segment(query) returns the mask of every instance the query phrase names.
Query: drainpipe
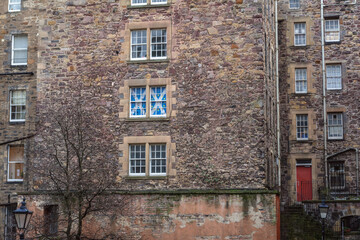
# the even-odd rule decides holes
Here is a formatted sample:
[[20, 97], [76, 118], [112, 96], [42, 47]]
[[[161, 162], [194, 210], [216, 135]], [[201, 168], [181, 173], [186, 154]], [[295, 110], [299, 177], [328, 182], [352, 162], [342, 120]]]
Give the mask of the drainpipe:
[[355, 149], [356, 153], [356, 195], [359, 196], [359, 188], [358, 190], [359, 184], [359, 149], [357, 148]]
[[278, 0], [275, 0], [275, 42], [276, 62], [276, 94], [277, 114], [277, 149], [278, 169], [278, 181], [279, 191], [281, 191], [281, 157], [280, 136], [280, 107], [279, 86], [279, 54], [278, 33]]
[[322, 60], [322, 68], [323, 88], [323, 106], [324, 126], [324, 130], [323, 128], [324, 134], [324, 150], [325, 170], [325, 183], [327, 189], [328, 187], [328, 166], [327, 161], [328, 163], [327, 154], [327, 120], [326, 99], [326, 85], [325, 64], [325, 56], [324, 29], [324, 0], [321, 0], [321, 40]]

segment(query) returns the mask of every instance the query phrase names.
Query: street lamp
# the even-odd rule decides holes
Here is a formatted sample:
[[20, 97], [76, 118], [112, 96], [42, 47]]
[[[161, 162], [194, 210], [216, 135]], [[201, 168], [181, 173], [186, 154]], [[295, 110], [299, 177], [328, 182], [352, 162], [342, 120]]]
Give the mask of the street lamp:
[[28, 210], [26, 207], [25, 198], [23, 198], [23, 200], [21, 204], [21, 207], [13, 211], [13, 213], [15, 216], [17, 227], [20, 231], [23, 231], [20, 234], [20, 240], [24, 239], [24, 234], [32, 216], [33, 212]]
[[320, 214], [320, 216], [322, 220], [322, 240], [325, 240], [325, 220], [327, 217], [329, 206], [325, 204], [325, 203], [324, 199], [321, 204], [318, 206]]

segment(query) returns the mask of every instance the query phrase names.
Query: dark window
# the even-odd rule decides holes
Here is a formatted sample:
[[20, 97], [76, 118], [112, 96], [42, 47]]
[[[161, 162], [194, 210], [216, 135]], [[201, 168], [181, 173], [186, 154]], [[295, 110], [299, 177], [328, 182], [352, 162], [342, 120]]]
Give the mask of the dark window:
[[48, 205], [44, 207], [44, 220], [45, 224], [44, 229], [44, 234], [47, 236], [56, 236], [58, 232], [58, 205]]
[[[360, 216], [347, 216], [349, 217], [345, 217], [341, 220], [343, 220], [343, 230], [346, 235], [346, 233], [355, 232], [360, 232]], [[358, 239], [357, 237], [356, 239]]]
[[330, 188], [335, 190], [344, 189], [345, 189], [345, 176], [344, 163], [342, 162], [331, 162], [333, 163], [329, 163], [329, 174], [330, 184]]

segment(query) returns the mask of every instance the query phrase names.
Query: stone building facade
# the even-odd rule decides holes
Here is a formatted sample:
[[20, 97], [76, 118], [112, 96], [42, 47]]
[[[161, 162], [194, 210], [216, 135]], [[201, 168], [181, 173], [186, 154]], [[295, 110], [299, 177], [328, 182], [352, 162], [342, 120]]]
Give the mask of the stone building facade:
[[[37, 136], [39, 119], [46, 118], [50, 104], [60, 96], [71, 101], [67, 90], [79, 83], [97, 87], [96, 106], [103, 110], [104, 125], [116, 136], [113, 140], [118, 146], [119, 166], [119, 192], [132, 190], [137, 197], [134, 205], [145, 208], [134, 216], [92, 216], [88, 223], [108, 221], [111, 232], [125, 231], [129, 239], [189, 239], [278, 239], [278, 197], [275, 191], [278, 181], [276, 131], [276, 86], [274, 82], [275, 48], [274, 1], [201, 1], [179, 0], [156, 1], [116, 0], [103, 1], [87, 0], [50, 0], [45, 2], [34, 0], [13, 1], [1, 0], [1, 49], [2, 73], [10, 73], [1, 77], [2, 98], [1, 123], [2, 188], [7, 192], [0, 197], [4, 206], [8, 206], [7, 197], [10, 193], [10, 203], [14, 203], [18, 192], [27, 197], [28, 206], [39, 217], [46, 215], [57, 203], [39, 191], [47, 189], [37, 184], [35, 175], [29, 175], [32, 166], [39, 160], [28, 147], [44, 144]], [[15, 172], [23, 176], [13, 183], [6, 176], [10, 171], [12, 146], [17, 157], [24, 155], [23, 162], [16, 162]], [[152, 170], [150, 155], [154, 145], [165, 155], [160, 170]], [[132, 164], [132, 151], [143, 151], [145, 164], [141, 169]], [[12, 106], [10, 95], [14, 89], [26, 89], [25, 108], [23, 91], [17, 93], [16, 106]], [[10, 109], [18, 109], [20, 121], [15, 123], [9, 120]], [[21, 66], [14, 66], [13, 61], [19, 55]], [[95, 228], [88, 227], [86, 232], [96, 232]]]
[[[358, 184], [359, 172], [358, 167], [359, 129], [359, 102], [357, 96], [360, 90], [357, 82], [360, 76], [359, 61], [359, 33], [355, 30], [359, 25], [359, 4], [355, 1], [342, 1], [332, 0], [324, 1], [323, 14], [321, 12], [321, 1], [291, 0], [279, 2], [280, 85], [281, 107], [281, 127], [282, 139], [281, 144], [282, 154], [282, 204], [285, 206], [306, 201], [327, 199], [334, 202], [330, 203], [329, 227], [334, 227], [334, 231], [342, 234], [348, 229], [354, 232], [356, 227], [349, 222], [357, 222], [357, 214], [339, 214], [354, 205], [359, 195]], [[322, 48], [322, 15], [323, 19], [324, 42]], [[316, 209], [319, 201], [315, 201], [312, 206]]]

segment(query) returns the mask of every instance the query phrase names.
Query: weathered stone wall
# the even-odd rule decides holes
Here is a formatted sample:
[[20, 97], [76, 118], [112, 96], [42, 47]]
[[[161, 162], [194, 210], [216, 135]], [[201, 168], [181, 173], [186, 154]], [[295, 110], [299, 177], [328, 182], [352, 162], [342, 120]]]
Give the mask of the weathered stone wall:
[[[167, 239], [185, 239], [189, 240], [208, 239], [242, 239], [257, 240], [266, 239], [273, 240], [277, 239], [276, 195], [274, 194], [199, 194], [167, 194], [133, 195], [130, 208], [133, 209], [132, 214], [122, 215], [114, 215], [112, 211], [105, 215], [89, 216], [86, 222], [86, 234], [100, 240], [104, 234], [114, 234], [114, 239], [118, 239], [119, 235], [123, 233], [124, 239], [152, 239], [156, 240]], [[41, 218], [44, 206], [52, 202], [49, 198], [38, 196], [33, 197], [26, 196], [30, 205], [27, 207], [36, 213], [35, 218]]]

